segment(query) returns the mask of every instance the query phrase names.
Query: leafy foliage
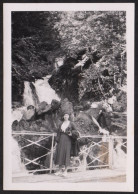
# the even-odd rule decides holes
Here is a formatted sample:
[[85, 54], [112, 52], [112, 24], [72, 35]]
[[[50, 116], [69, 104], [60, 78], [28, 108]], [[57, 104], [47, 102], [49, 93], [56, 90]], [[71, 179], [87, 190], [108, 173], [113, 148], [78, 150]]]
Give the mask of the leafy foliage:
[[[108, 93], [112, 86], [115, 88], [119, 76], [124, 77], [126, 69], [126, 13], [123, 11], [80, 11], [75, 12], [13, 12], [12, 15], [12, 68], [13, 88], [19, 90], [17, 85], [23, 82], [24, 80], [33, 81], [53, 72], [55, 60], [56, 58], [65, 56], [77, 59], [79, 51], [85, 49], [86, 51], [86, 55], [91, 59], [91, 66], [83, 71], [82, 77], [79, 81], [79, 100], [88, 95], [98, 95], [100, 98], [104, 93]], [[103, 76], [103, 71], [108, 68], [108, 76]], [[93, 80], [97, 80], [97, 86], [93, 83]], [[96, 53], [97, 60], [94, 59], [94, 53]], [[121, 84], [125, 80], [121, 78]], [[23, 91], [19, 91], [20, 95]], [[95, 86], [98, 88], [94, 89]]]
[[[113, 12], [107, 11], [109, 12], [103, 12], [100, 11], [96, 12], [60, 12], [61, 21], [56, 23], [55, 28], [59, 30], [59, 34], [61, 37], [61, 45], [71, 56], [75, 56], [75, 52], [76, 54], [79, 48], [84, 48], [87, 50], [86, 54], [91, 58], [92, 66], [88, 67], [90, 68], [83, 73], [83, 79], [79, 83], [79, 98], [81, 99], [86, 93], [93, 94], [92, 90], [96, 92], [95, 95], [103, 94], [103, 92], [107, 93], [113, 86], [113, 76], [117, 74], [123, 74], [122, 70], [126, 68], [126, 56], [124, 55], [126, 51], [126, 42], [125, 38], [126, 30], [126, 17], [125, 12], [116, 12], [118, 11]], [[100, 59], [94, 67], [93, 60], [92, 55], [96, 51], [98, 54]], [[102, 77], [102, 72], [108, 68], [109, 74], [109, 78]], [[93, 86], [92, 81], [96, 78], [98, 83], [96, 91]]]
[[[23, 90], [18, 87], [24, 80], [30, 81], [34, 81], [36, 79], [40, 79], [44, 76], [51, 73], [54, 68], [54, 59], [62, 53], [63, 56], [64, 52], [60, 48], [60, 42], [57, 38], [58, 32], [53, 28], [54, 22], [58, 20], [56, 12], [13, 12], [12, 15], [12, 81], [12, 85], [13, 89], [18, 90], [15, 92], [22, 94]], [[13, 92], [13, 97], [15, 100], [15, 96]]]

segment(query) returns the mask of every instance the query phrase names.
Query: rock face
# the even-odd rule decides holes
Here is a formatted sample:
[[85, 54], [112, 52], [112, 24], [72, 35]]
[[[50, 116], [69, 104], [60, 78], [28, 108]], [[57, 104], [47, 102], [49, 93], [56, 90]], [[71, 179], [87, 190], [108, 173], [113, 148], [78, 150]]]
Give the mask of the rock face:
[[83, 66], [76, 64], [80, 64], [78, 62], [82, 60], [83, 62], [83, 57], [86, 51], [87, 50], [80, 50], [78, 53], [77, 57], [69, 57], [65, 58], [64, 63], [63, 65], [59, 67], [56, 71], [54, 71], [50, 79], [49, 78], [49, 83], [51, 86], [56, 92], [59, 95], [61, 99], [67, 98], [73, 103], [74, 103], [78, 102], [79, 98], [79, 80], [80, 80], [82, 76], [79, 74], [82, 72], [86, 69], [88, 69], [91, 63], [91, 61], [89, 58], [85, 61], [84, 62]]
[[112, 117], [111, 120], [111, 126], [112, 132], [114, 135], [118, 135], [125, 136], [127, 135], [127, 115], [126, 113], [122, 113], [114, 112]]
[[[67, 98], [70, 100], [68, 101], [74, 102], [78, 101], [78, 77], [77, 70], [76, 70], [73, 72], [71, 68], [74, 67], [77, 61], [73, 59], [68, 60], [68, 58], [65, 62], [65, 64], [63, 66], [59, 67], [59, 69], [53, 73], [52, 77], [49, 79], [49, 83], [51, 86], [56, 92], [61, 99]], [[80, 68], [77, 69], [79, 69], [78, 71], [80, 72]]]
[[[12, 124], [12, 130], [17, 131], [23, 131], [46, 132], [56, 133], [62, 121], [61, 121], [64, 114], [67, 113], [73, 116], [74, 122], [77, 128], [81, 135], [98, 135], [98, 128], [93, 121], [92, 118], [93, 117], [97, 119], [101, 127], [109, 131], [113, 135], [126, 135], [127, 124], [126, 115], [125, 113], [113, 112], [108, 113], [108, 112], [103, 111], [99, 114], [101, 107], [95, 108], [91, 108], [88, 102], [81, 105], [75, 106], [73, 109], [73, 104], [66, 98], [60, 102], [56, 100], [53, 100], [50, 105], [45, 102], [40, 103], [38, 107], [34, 112], [34, 107], [28, 107], [27, 111], [19, 122], [16, 119]], [[46, 148], [51, 149], [51, 137], [45, 139], [45, 136], [34, 136], [36, 135], [30, 136], [24, 135], [23, 138], [18, 136], [17, 140], [20, 147], [26, 146], [28, 142], [27, 139], [33, 142], [40, 140], [40, 146], [34, 144], [28, 147], [25, 147], [21, 152], [21, 157], [30, 158], [28, 159], [32, 160], [43, 155], [49, 152]], [[108, 155], [101, 157], [101, 162], [96, 161], [91, 164], [93, 160], [93, 156], [96, 157], [105, 152], [108, 147], [108, 142], [102, 142], [101, 147], [97, 146], [94, 146], [89, 155], [86, 159], [88, 164], [89, 162], [92, 169], [94, 165], [98, 165], [103, 163], [108, 164]], [[44, 166], [49, 167], [50, 163], [50, 154], [42, 158], [38, 159], [36, 164], [31, 164], [27, 165], [27, 169], [30, 170], [43, 168]], [[79, 139], [80, 148], [85, 148], [90, 146], [92, 140], [97, 142], [102, 139], [96, 139], [83, 138]], [[82, 155], [80, 159], [84, 157], [86, 157]], [[28, 110], [32, 110], [29, 113]], [[40, 139], [44, 138], [43, 140]]]
[[38, 105], [37, 111], [36, 109], [38, 115], [40, 115], [44, 113], [46, 113], [51, 110], [51, 105], [48, 105], [47, 102], [44, 101], [42, 102]]
[[35, 110], [34, 106], [30, 105], [32, 106], [29, 106], [27, 107], [27, 111], [24, 111], [22, 119], [25, 120], [29, 121], [29, 120], [33, 119], [33, 118], [35, 115]]
[[120, 90], [117, 95], [116, 98], [117, 96], [117, 100], [113, 105], [113, 111], [120, 112], [125, 112], [127, 109], [127, 93], [124, 91]]
[[[35, 131], [56, 132], [59, 126], [62, 121], [64, 113], [68, 113], [70, 116], [70, 120], [75, 122], [76, 126], [81, 134], [87, 134], [94, 135], [98, 134], [98, 128], [94, 122], [92, 118], [94, 117], [99, 123], [101, 127], [110, 132], [110, 134], [117, 134], [121, 135], [126, 134], [127, 126], [127, 124], [126, 113], [112, 112], [109, 113], [102, 109], [100, 105], [96, 108], [90, 108], [90, 106], [88, 102], [86, 103], [82, 103], [82, 105], [76, 106], [73, 109], [73, 104], [66, 98], [60, 102], [56, 100], [52, 100], [51, 104], [47, 104], [46, 102], [41, 102], [36, 110], [34, 108], [28, 107], [22, 118], [19, 122], [17, 120], [13, 122], [12, 127], [13, 130], [18, 131], [27, 130], [31, 131]], [[120, 99], [124, 98], [122, 96], [118, 96], [121, 97], [118, 99]], [[119, 102], [114, 102], [117, 103]]]

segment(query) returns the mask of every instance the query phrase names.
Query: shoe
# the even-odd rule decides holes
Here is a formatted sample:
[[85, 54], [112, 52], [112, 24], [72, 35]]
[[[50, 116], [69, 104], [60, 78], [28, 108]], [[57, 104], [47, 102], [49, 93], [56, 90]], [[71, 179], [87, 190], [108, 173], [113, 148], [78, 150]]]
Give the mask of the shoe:
[[59, 171], [53, 174], [57, 175], [56, 176], [62, 175], [62, 172]]
[[67, 177], [68, 175], [68, 173], [66, 171], [62, 173], [62, 176]]

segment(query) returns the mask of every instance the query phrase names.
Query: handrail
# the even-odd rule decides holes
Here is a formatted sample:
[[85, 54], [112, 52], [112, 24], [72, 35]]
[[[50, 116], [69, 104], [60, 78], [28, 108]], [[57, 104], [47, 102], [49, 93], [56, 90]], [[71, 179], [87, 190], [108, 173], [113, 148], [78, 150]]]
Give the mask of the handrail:
[[42, 132], [28, 131], [15, 131], [13, 132], [12, 130], [12, 135], [46, 135], [53, 136], [53, 133], [55, 137], [56, 135], [56, 133], [46, 132]]
[[[53, 169], [57, 169], [54, 167], [53, 166], [53, 162], [54, 144], [54, 137], [58, 134], [49, 132], [44, 132], [28, 131], [24, 130], [22, 131], [12, 131], [12, 135], [31, 135], [46, 136], [48, 136], [43, 139], [47, 138], [52, 137], [51, 139], [52, 143], [51, 148], [47, 154], [46, 155], [50, 154], [50, 167], [45, 169], [37, 169], [29, 171], [30, 172], [45, 171], [49, 170], [50, 172], [51, 173]], [[114, 139], [125, 139], [126, 142], [127, 140], [127, 136], [115, 136], [111, 135], [107, 136], [103, 135], [84, 135], [82, 133], [78, 139], [85, 138], [97, 138], [101, 139], [103, 138], [108, 139], [109, 146], [108, 151], [107, 150], [104, 154], [109, 154], [108, 156], [109, 160], [109, 164], [92, 166], [86, 166], [86, 168], [88, 168], [92, 167], [94, 168], [99, 167], [103, 167], [110, 166], [108, 167], [112, 169], [113, 163], [113, 147]], [[44, 155], [40, 156], [39, 157], [39, 158], [35, 158], [32, 160], [28, 160], [28, 163], [25, 165], [36, 162], [35, 163], [37, 162], [35, 161], [42, 157], [44, 157]], [[99, 144], [101, 147], [100, 143], [103, 140], [99, 140], [99, 142], [94, 144], [92, 144], [92, 147]], [[38, 142], [35, 140], [30, 144], [27, 145], [29, 146], [33, 144], [35, 144]], [[99, 157], [94, 157], [93, 156], [94, 160], [98, 160]], [[73, 169], [77, 168], [75, 167], [69, 167]], [[103, 153], [102, 155], [101, 153], [100, 157], [103, 156]], [[124, 146], [124, 142], [122, 145]], [[41, 165], [37, 163], [37, 164], [41, 166]], [[81, 167], [77, 167], [78, 169]], [[42, 139], [38, 140], [41, 141]], [[88, 147], [87, 149], [89, 149]], [[26, 157], [25, 159], [27, 159]]]
[[[53, 136], [53, 133], [55, 137], [57, 134], [55, 133], [47, 132], [43, 132], [29, 131], [23, 130], [25, 131], [12, 131], [12, 134], [15, 135], [20, 135], [18, 134], [22, 135], [26, 134], [24, 135], [46, 135]], [[111, 135], [107, 136], [108, 135], [104, 136], [106, 135], [86, 135], [82, 134], [78, 139], [83, 138], [88, 138], [86, 137], [90, 138], [88, 137], [93, 138], [114, 138], [112, 139], [118, 138], [122, 138], [126, 139], [128, 137], [126, 136], [115, 136]]]
[[82, 135], [77, 139], [85, 138], [89, 137], [87, 138], [91, 137], [89, 138], [111, 138], [115, 139], [116, 138], [121, 138], [125, 139], [128, 137], [126, 136], [116, 136], [108, 135], [110, 136], [100, 135]]

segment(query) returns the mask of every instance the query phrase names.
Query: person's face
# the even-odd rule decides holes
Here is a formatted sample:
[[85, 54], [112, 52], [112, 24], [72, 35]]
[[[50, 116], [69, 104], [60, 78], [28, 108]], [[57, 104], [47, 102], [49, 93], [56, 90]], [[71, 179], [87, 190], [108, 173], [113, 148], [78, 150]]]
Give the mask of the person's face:
[[69, 118], [69, 115], [67, 114], [64, 115], [64, 119], [66, 122]]

